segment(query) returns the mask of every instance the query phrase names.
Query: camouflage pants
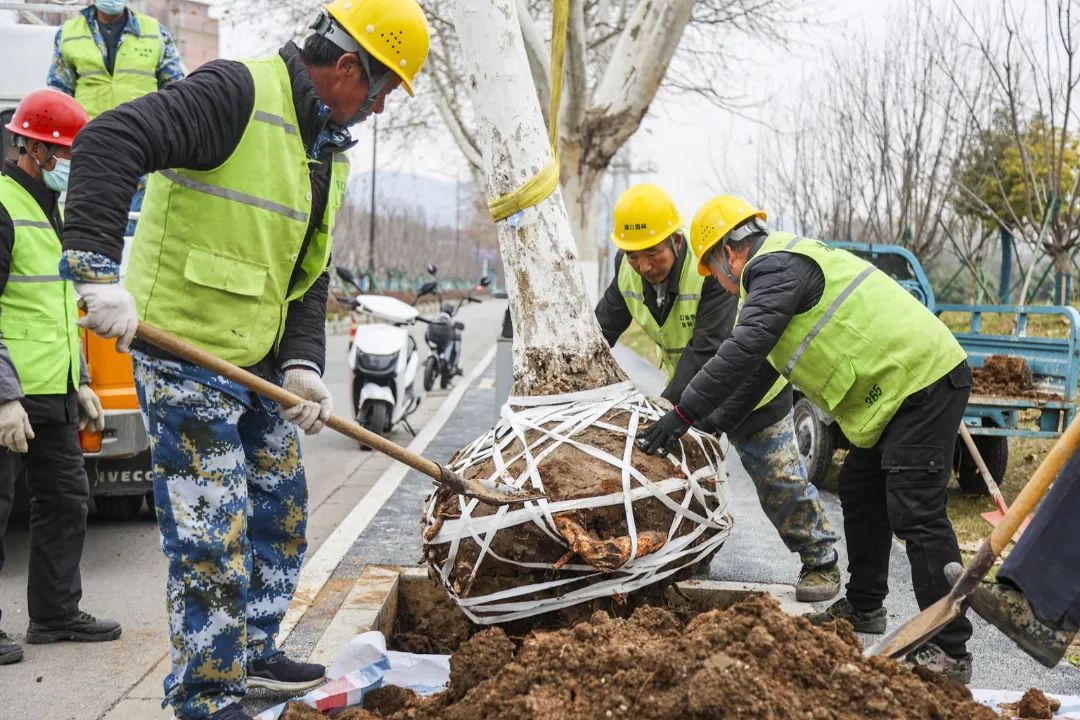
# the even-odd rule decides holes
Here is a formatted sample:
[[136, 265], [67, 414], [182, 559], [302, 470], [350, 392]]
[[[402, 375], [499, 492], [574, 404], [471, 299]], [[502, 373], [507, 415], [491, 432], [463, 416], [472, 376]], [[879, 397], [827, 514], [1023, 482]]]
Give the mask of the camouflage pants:
[[804, 565], [814, 567], [833, 562], [836, 558], [834, 546], [838, 539], [823, 510], [816, 487], [808, 481], [805, 468], [798, 452], [793, 421], [793, 416], [790, 412], [784, 419], [737, 442], [732, 443], [756, 489], [761, 507], [788, 549], [799, 554]]
[[306, 547], [307, 489], [296, 428], [277, 416], [277, 407], [226, 379], [186, 363], [161, 360], [133, 352], [137, 392], [150, 439], [153, 466], [155, 503], [163, 550], [168, 560], [167, 609], [169, 613], [171, 670], [164, 683], [165, 699], [185, 719], [200, 720], [244, 696], [247, 663], [276, 653], [274, 638], [294, 591]]

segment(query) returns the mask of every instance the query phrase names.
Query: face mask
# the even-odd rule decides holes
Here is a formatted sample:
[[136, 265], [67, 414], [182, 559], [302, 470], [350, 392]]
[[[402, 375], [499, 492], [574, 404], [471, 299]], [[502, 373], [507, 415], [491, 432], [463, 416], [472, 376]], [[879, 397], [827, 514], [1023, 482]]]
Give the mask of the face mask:
[[44, 182], [46, 186], [55, 192], [61, 193], [67, 190], [70, 168], [70, 159], [56, 158], [56, 164], [52, 170], [47, 170], [42, 167], [42, 173]]
[[127, 3], [126, 0], [98, 0], [95, 4], [96, 8], [105, 15], [118, 15], [123, 11]]

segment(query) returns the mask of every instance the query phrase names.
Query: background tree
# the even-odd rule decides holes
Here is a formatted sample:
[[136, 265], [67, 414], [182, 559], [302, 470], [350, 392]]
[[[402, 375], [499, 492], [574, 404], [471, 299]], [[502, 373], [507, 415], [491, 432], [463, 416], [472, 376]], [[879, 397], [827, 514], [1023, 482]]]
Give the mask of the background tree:
[[[796, 0], [575, 0], [571, 1], [560, 138], [561, 184], [590, 295], [598, 286], [596, 242], [604, 233], [593, 227], [601, 180], [617, 151], [634, 135], [662, 86], [674, 93], [697, 93], [714, 107], [739, 110], [742, 92], [740, 64], [745, 62], [731, 51], [746, 39], [783, 45], [791, 26], [806, 23], [807, 4]], [[393, 131], [418, 132], [440, 118], [478, 181], [482, 179], [482, 162], [477, 134], [477, 113], [469, 92], [466, 65], [451, 17], [451, 0], [422, 0], [433, 34], [432, 51], [418, 84], [419, 102], [409, 103], [384, 124]], [[530, 71], [545, 118], [550, 94], [549, 45], [551, 2], [544, 0], [516, 0], [517, 20], [525, 44]], [[310, 8], [284, 0], [269, 0], [259, 5], [292, 34], [300, 35], [310, 21]], [[229, 0], [229, 12], [240, 15], [250, 12], [251, 0]]]
[[[1077, 206], [1080, 177], [1076, 131], [1076, 91], [1080, 76], [1076, 53], [1080, 17], [1073, 15], [1077, 4], [1069, 0], [1047, 0], [1022, 7], [1003, 1], [995, 4], [975, 4], [970, 11], [958, 5], [951, 11], [952, 45], [969, 48], [968, 62], [948, 72], [964, 110], [979, 129], [979, 141], [965, 161], [959, 211], [978, 216], [1009, 231], [1017, 242], [1027, 246], [1034, 255], [1044, 251], [1050, 258], [1056, 275], [1055, 298], [1065, 300], [1074, 256], [1080, 244], [1080, 210]], [[1052, 208], [1047, 232], [1039, 248], [1037, 238], [1048, 208]], [[986, 99], [970, 89], [976, 83], [988, 90]], [[1036, 269], [1035, 257], [1028, 264], [1028, 276]], [[971, 67], [981, 68], [982, 73], [972, 73]]]

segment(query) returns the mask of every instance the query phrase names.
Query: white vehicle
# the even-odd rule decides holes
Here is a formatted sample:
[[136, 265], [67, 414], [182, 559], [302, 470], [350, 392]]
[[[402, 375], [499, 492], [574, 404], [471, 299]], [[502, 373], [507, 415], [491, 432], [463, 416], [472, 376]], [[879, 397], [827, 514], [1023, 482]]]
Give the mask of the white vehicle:
[[[366, 429], [385, 436], [400, 422], [415, 436], [407, 417], [419, 407], [421, 399], [417, 382], [420, 364], [417, 344], [408, 330], [419, 318], [416, 308], [393, 297], [362, 294], [343, 301], [351, 304], [356, 311], [367, 315], [380, 322], [360, 325], [355, 332], [349, 350], [348, 360], [351, 373], [351, 394], [354, 418]], [[355, 287], [355, 278], [346, 270], [339, 268], [338, 275]]]

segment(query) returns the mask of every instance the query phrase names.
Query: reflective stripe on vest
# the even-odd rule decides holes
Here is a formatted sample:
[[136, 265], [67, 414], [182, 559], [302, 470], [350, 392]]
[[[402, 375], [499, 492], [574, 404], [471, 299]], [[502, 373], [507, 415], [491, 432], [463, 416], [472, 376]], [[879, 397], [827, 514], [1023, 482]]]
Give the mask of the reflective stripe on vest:
[[329, 258], [334, 219], [344, 197], [349, 165], [344, 154], [333, 157], [326, 210], [301, 256], [301, 249], [309, 226], [312, 201], [309, 161], [301, 140], [288, 69], [278, 55], [243, 62], [252, 75], [255, 91], [253, 110], [238, 146], [223, 164], [209, 172], [175, 169], [155, 173], [150, 177], [124, 282], [135, 296], [139, 317], [241, 367], [253, 365], [275, 350], [283, 333], [289, 302], [301, 298], [326, 269]]
[[667, 382], [671, 381], [682, 353], [693, 337], [697, 310], [704, 278], [696, 271], [697, 261], [687, 244], [680, 275], [677, 295], [663, 325], [659, 325], [644, 302], [644, 280], [624, 256], [619, 268], [618, 286], [623, 296], [630, 314], [659, 348], [661, 353], [660, 364], [665, 373]]
[[62, 279], [57, 273], [62, 251], [60, 240], [41, 208], [29, 193], [10, 177], [0, 176], [0, 204], [12, 219], [14, 237], [8, 282], [0, 298], [0, 334], [18, 373], [23, 392], [27, 395], [63, 394], [79, 385], [81, 342], [77, 319], [76, 299], [72, 283]]
[[[807, 257], [821, 269], [826, 284], [821, 298], [814, 307], [793, 317], [767, 358], [772, 366], [789, 378], [813, 403], [833, 416], [850, 442], [857, 447], [872, 447], [907, 397], [940, 379], [965, 359], [967, 354], [940, 320], [890, 277], [851, 253], [787, 233], [771, 233], [747, 265], [747, 269], [769, 253], [788, 252]], [[746, 287], [740, 287], [745, 300]]]
[[134, 14], [141, 34], [122, 33], [114, 61], [113, 74], [109, 73], [101, 50], [94, 40], [87, 19], [81, 12], [64, 23], [61, 32], [61, 51], [65, 61], [76, 74], [75, 98], [81, 103], [91, 119], [119, 105], [157, 90], [157, 70], [163, 50], [159, 23], [152, 17], [139, 13]]

